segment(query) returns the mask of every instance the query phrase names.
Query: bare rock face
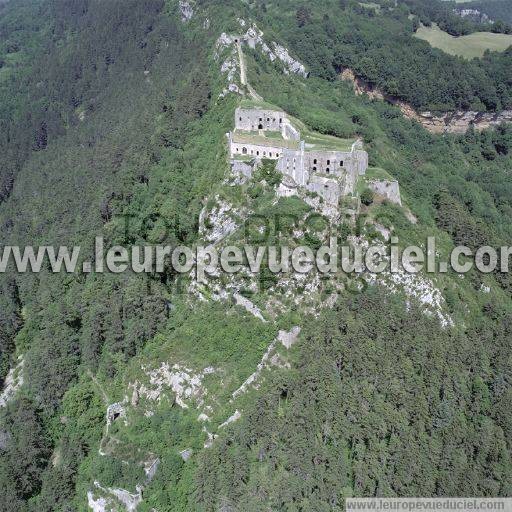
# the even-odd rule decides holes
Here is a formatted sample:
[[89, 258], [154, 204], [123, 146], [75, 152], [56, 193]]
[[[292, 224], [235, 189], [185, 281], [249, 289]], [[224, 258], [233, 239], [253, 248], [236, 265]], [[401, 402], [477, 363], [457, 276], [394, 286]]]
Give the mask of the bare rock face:
[[3, 430], [0, 430], [0, 451], [2, 451], [6, 449], [9, 443], [11, 435], [7, 431]]
[[286, 349], [290, 349], [293, 344], [295, 344], [302, 329], [298, 326], [294, 326], [290, 331], [280, 330], [278, 334], [278, 339], [283, 345]]
[[5, 380], [4, 387], [0, 394], [0, 408], [4, 407], [14, 398], [16, 394], [23, 384], [24, 380], [23, 374], [24, 360], [22, 356], [19, 356], [17, 365], [10, 370]]
[[189, 460], [193, 453], [193, 450], [189, 448], [190, 449], [187, 449], [180, 451], [180, 455], [183, 460], [185, 462]]
[[179, 5], [181, 15], [181, 19], [184, 23], [188, 21], [192, 18], [194, 14], [194, 10], [192, 5], [190, 1], [184, 0], [180, 0]]
[[400, 192], [399, 185], [397, 181], [375, 180], [368, 183], [369, 188], [376, 194], [383, 197], [389, 201], [400, 206], [402, 205]]
[[463, 134], [471, 127], [479, 131], [495, 127], [503, 123], [508, 123], [512, 122], [512, 110], [507, 110], [499, 113], [495, 113], [468, 111], [467, 112], [459, 111], [452, 113], [448, 113], [440, 116], [436, 116], [429, 112], [424, 112], [419, 115], [421, 124], [430, 131], [434, 133], [444, 133]]
[[384, 100], [400, 108], [404, 117], [418, 122], [426, 129], [430, 132], [436, 134], [464, 134], [471, 127], [478, 131], [480, 131], [498, 126], [503, 123], [508, 123], [512, 122], [512, 110], [506, 110], [499, 113], [470, 111], [458, 111], [437, 115], [431, 112], [418, 112], [410, 105], [392, 96], [386, 94], [377, 88], [356, 76], [352, 70], [347, 68], [342, 71], [339, 78], [352, 84], [356, 95], [366, 94], [370, 99], [377, 100]]

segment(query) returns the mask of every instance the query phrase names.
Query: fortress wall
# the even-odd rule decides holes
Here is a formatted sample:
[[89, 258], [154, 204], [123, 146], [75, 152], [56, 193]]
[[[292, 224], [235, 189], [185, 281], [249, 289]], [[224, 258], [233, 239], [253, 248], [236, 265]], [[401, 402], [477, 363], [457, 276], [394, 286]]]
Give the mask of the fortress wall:
[[337, 181], [322, 177], [318, 176], [311, 176], [310, 182], [308, 183], [307, 188], [309, 191], [317, 193], [321, 197], [329, 204], [338, 205], [341, 196], [340, 187]]
[[343, 178], [342, 191], [343, 195], [352, 195], [356, 192], [357, 183], [359, 175], [358, 170], [356, 166], [351, 166], [345, 174]]
[[368, 155], [366, 151], [360, 150], [355, 150], [353, 153], [354, 160], [357, 171], [359, 175], [365, 175], [366, 171], [368, 167]]
[[253, 166], [245, 162], [238, 160], [233, 160], [232, 163], [232, 169], [234, 173], [245, 177], [249, 179], [251, 178], [253, 170]]
[[318, 172], [321, 173], [332, 174], [335, 176], [342, 176], [352, 164], [352, 153], [348, 152], [309, 151], [305, 155], [305, 168], [309, 170], [312, 173]]
[[259, 129], [270, 131], [281, 131], [286, 116], [284, 112], [280, 111], [253, 109], [245, 109], [237, 108], [235, 114], [235, 125], [236, 129], [251, 131], [255, 131]]
[[231, 142], [231, 156], [240, 155], [245, 155], [252, 156], [256, 158], [260, 158], [277, 159], [282, 156], [285, 149], [277, 147], [257, 145], [258, 144], [249, 144], [245, 143]]
[[283, 138], [287, 139], [296, 140], [300, 140], [300, 133], [296, 128], [291, 125], [287, 119], [285, 119], [282, 128], [282, 132]]
[[284, 150], [283, 154], [277, 165], [277, 169], [283, 173], [292, 177], [296, 184], [304, 186], [308, 182], [309, 174], [304, 169], [304, 157], [302, 151], [288, 150]]

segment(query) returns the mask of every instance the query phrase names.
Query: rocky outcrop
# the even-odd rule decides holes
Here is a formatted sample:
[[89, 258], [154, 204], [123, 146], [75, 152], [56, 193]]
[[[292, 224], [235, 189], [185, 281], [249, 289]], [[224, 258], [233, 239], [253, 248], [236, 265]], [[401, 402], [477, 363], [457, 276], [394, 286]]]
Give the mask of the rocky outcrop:
[[392, 203], [402, 206], [400, 191], [399, 185], [397, 181], [381, 180], [373, 180], [368, 182], [368, 187], [377, 195], [382, 197]]
[[203, 380], [206, 376], [215, 372], [214, 368], [208, 367], [197, 373], [190, 369], [177, 364], [172, 365], [167, 362], [162, 362], [158, 368], [150, 369], [143, 366], [142, 370], [149, 378], [149, 383], [143, 384], [136, 382], [129, 385], [129, 389], [136, 389], [139, 397], [152, 402], [160, 402], [164, 395], [170, 395], [175, 403], [184, 409], [188, 408], [190, 404], [203, 405], [204, 399], [207, 394], [207, 390], [203, 385]]
[[[94, 512], [107, 512], [119, 510], [125, 510], [128, 512], [134, 512], [142, 501], [142, 486], [137, 486], [136, 493], [131, 493], [127, 490], [115, 488], [104, 488], [96, 481], [94, 484], [97, 490], [105, 496], [96, 497], [93, 491], [87, 492], [88, 506]], [[122, 505], [122, 509], [118, 508], [118, 504]]]
[[266, 321], [261, 311], [255, 304], [245, 297], [238, 293], [235, 293], [233, 296], [236, 304], [244, 308], [248, 312], [260, 320], [265, 323]]
[[184, 23], [188, 21], [192, 18], [194, 14], [194, 10], [192, 5], [190, 1], [184, 0], [180, 0], [179, 2], [179, 6], [181, 17], [182, 22], [184, 22]]
[[179, 452], [181, 457], [185, 462], [189, 460], [193, 453], [193, 451], [190, 447], [189, 449], [186, 449]]
[[[221, 98], [230, 92], [240, 93], [240, 86], [235, 82], [237, 73], [240, 70], [240, 81], [242, 86], [246, 86], [251, 91], [250, 85], [246, 82], [243, 62], [243, 58], [239, 55], [241, 52], [241, 45], [245, 44], [252, 49], [258, 50], [272, 62], [279, 62], [281, 63], [284, 74], [297, 74], [304, 77], [308, 76], [305, 66], [299, 61], [290, 55], [288, 49], [274, 41], [266, 42], [262, 31], [253, 23], [250, 27], [246, 29], [248, 24], [244, 19], [238, 19], [240, 26], [246, 30], [244, 34], [238, 35], [222, 33], [217, 40], [214, 55], [217, 60], [221, 59], [221, 55], [227, 55], [226, 60], [222, 63], [221, 71], [227, 75], [228, 86], [221, 94]], [[257, 96], [254, 92], [251, 96]]]
[[278, 339], [286, 349], [290, 349], [293, 344], [295, 344], [302, 329], [298, 326], [294, 326], [290, 331], [280, 330], [278, 334]]
[[238, 410], [236, 410], [234, 414], [228, 418], [225, 422], [220, 425], [219, 428], [224, 428], [228, 425], [234, 422], [239, 420], [241, 417], [241, 412]]
[[503, 123], [508, 123], [512, 122], [512, 110], [508, 110], [496, 113], [469, 111], [458, 111], [437, 116], [429, 112], [425, 112], [418, 115], [419, 121], [424, 127], [432, 133], [446, 133], [463, 134], [471, 127], [479, 131], [495, 127]]
[[258, 382], [263, 371], [267, 368], [273, 367], [289, 368], [289, 363], [281, 361], [283, 360], [275, 350], [278, 340], [286, 349], [290, 349], [292, 345], [296, 342], [301, 331], [300, 326], [295, 326], [290, 331], [280, 330], [278, 334], [277, 339], [272, 342], [263, 356], [254, 373], [249, 376], [244, 382], [232, 395], [232, 399], [235, 399], [239, 396], [245, 393], [251, 388], [257, 389], [259, 385]]
[[229, 203], [216, 196], [215, 199], [217, 202], [213, 208], [209, 210], [205, 207], [201, 212], [199, 220], [200, 233], [204, 238], [207, 243], [216, 246], [229, 236], [235, 232], [240, 227], [236, 219], [243, 218], [244, 213]]
[[23, 371], [24, 361], [22, 356], [18, 357], [18, 362], [16, 366], [10, 370], [5, 380], [4, 388], [0, 395], [0, 408], [5, 407], [9, 401], [13, 399], [17, 392], [23, 384]]
[[436, 134], [443, 134], [447, 133], [456, 134], [464, 134], [471, 127], [478, 131], [484, 130], [498, 126], [503, 123], [508, 123], [512, 122], [512, 110], [506, 110], [499, 113], [488, 112], [462, 111], [448, 112], [444, 114], [436, 115], [431, 112], [422, 112], [418, 113], [412, 106], [392, 96], [385, 93], [376, 87], [360, 78], [356, 77], [353, 71], [349, 69], [345, 69], [340, 75], [341, 79], [352, 83], [356, 95], [366, 94], [370, 99], [377, 100], [383, 100], [399, 107], [405, 117], [418, 122], [426, 129], [430, 132]]

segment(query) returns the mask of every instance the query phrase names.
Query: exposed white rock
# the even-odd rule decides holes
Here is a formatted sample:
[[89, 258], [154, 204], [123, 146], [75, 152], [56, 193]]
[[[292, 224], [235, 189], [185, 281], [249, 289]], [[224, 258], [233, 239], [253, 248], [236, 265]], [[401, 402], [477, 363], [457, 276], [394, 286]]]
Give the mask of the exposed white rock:
[[186, 0], [180, 0], [179, 3], [179, 7], [181, 16], [181, 20], [182, 22], [186, 22], [190, 20], [193, 16], [194, 14], [194, 10], [190, 1]]
[[438, 134], [450, 133], [463, 134], [471, 127], [478, 131], [496, 127], [503, 123], [512, 123], [512, 110], [506, 110], [497, 113], [489, 112], [467, 111], [455, 111], [437, 115], [429, 111], [423, 112], [416, 112], [412, 106], [396, 98], [385, 93], [374, 86], [355, 76], [354, 72], [347, 68], [341, 73], [340, 78], [344, 80], [352, 83], [356, 95], [367, 94], [371, 100], [384, 100], [398, 107], [406, 118], [416, 121], [431, 133]]
[[219, 243], [238, 229], [239, 225], [237, 221], [237, 217], [242, 217], [244, 213], [235, 208], [230, 204], [223, 200], [216, 198], [218, 202], [211, 211], [207, 213], [206, 208], [202, 211], [199, 219], [200, 227], [200, 233], [208, 243], [215, 245]]
[[195, 403], [200, 407], [204, 402], [204, 398], [207, 394], [207, 390], [203, 387], [203, 380], [205, 376], [215, 372], [214, 368], [208, 367], [201, 372], [195, 373], [191, 369], [175, 364], [171, 366], [168, 362], [163, 362], [160, 367], [149, 371], [145, 367], [141, 367], [149, 377], [149, 385], [140, 384], [138, 391], [140, 396], [146, 398], [147, 400], [160, 402], [165, 393], [170, 390], [173, 393], [175, 401], [181, 408], [188, 408], [189, 406], [186, 401]]
[[[403, 269], [399, 272], [392, 272], [388, 270], [378, 274], [367, 272], [362, 275], [368, 282], [377, 283], [387, 288], [393, 292], [397, 292], [403, 290], [406, 295], [422, 304], [425, 308], [425, 313], [437, 316], [441, 325], [444, 327], [454, 326], [454, 322], [448, 313], [445, 312], [445, 300], [441, 292], [427, 276], [421, 272], [415, 273], [409, 273]], [[368, 240], [351, 238], [351, 241], [367, 247], [368, 247]]]
[[232, 416], [231, 416], [223, 423], [218, 427], [220, 428], [224, 428], [228, 425], [240, 419], [241, 417], [241, 412], [237, 409]]
[[233, 52], [223, 63], [221, 66], [221, 72], [227, 74], [227, 80], [231, 85], [238, 71], [238, 60], [236, 54]]
[[119, 510], [115, 500], [122, 505], [127, 512], [134, 512], [142, 501], [142, 486], [137, 486], [135, 494], [123, 489], [115, 488], [105, 488], [100, 485], [96, 480], [94, 483], [95, 487], [104, 493], [112, 496], [112, 498], [99, 497], [96, 499], [92, 491], [87, 492], [88, 502], [88, 506], [95, 512], [113, 512]]
[[253, 303], [248, 299], [236, 292], [233, 296], [235, 300], [236, 304], [242, 307], [251, 314], [262, 321], [262, 322], [266, 322], [265, 318], [264, 318], [260, 309]]
[[150, 459], [144, 463], [144, 471], [146, 475], [147, 481], [150, 482], [154, 477], [158, 468], [160, 461], [160, 459], [156, 458], [154, 459]]
[[193, 450], [189, 448], [190, 449], [186, 449], [179, 452], [181, 457], [185, 462], [189, 460], [193, 453]]
[[296, 342], [301, 331], [301, 329], [299, 326], [295, 326], [289, 331], [280, 330], [278, 334], [278, 339], [282, 344], [285, 348], [290, 349], [292, 345]]
[[406, 217], [409, 221], [410, 223], [416, 225], [418, 221], [418, 220], [415, 215], [411, 212], [409, 208], [405, 207], [407, 208], [404, 208], [404, 213]]
[[225, 33], [222, 33], [217, 40], [215, 47], [216, 51], [215, 56], [217, 58], [219, 58], [221, 52], [226, 48], [227, 48], [233, 44], [236, 38]]
[[256, 369], [243, 383], [239, 388], [232, 393], [232, 401], [245, 392], [252, 386], [254, 389], [258, 389], [258, 381], [264, 369], [272, 366], [282, 368], [290, 368], [289, 363], [283, 360], [281, 356], [276, 352], [275, 352], [277, 341], [281, 343], [288, 349], [296, 342], [301, 330], [299, 326], [295, 326], [289, 331], [280, 330], [276, 339], [268, 347]]
[[248, 182], [252, 176], [254, 170], [258, 165], [258, 161], [248, 162], [241, 161], [237, 160], [232, 160], [230, 167], [230, 172], [224, 181], [223, 184], [230, 186], [235, 186], [242, 185]]
[[276, 56], [285, 66], [285, 73], [291, 72], [292, 73], [298, 74], [306, 78], [308, 74], [306, 70], [304, 65], [297, 60], [292, 58], [289, 54], [288, 50], [284, 47], [274, 42]]
[[454, 324], [449, 315], [445, 313], [443, 308], [445, 301], [440, 290], [435, 287], [431, 280], [420, 274], [411, 274], [405, 273], [393, 273], [389, 274], [391, 281], [396, 287], [402, 286], [406, 294], [416, 299], [424, 305], [429, 307], [437, 315], [442, 326], [445, 327], [451, 326]]
[[10, 369], [6, 377], [4, 385], [4, 389], [0, 395], [0, 408], [5, 407], [14, 397], [23, 384], [24, 380], [23, 373], [24, 361], [23, 356], [19, 356], [18, 361], [15, 367]]
[[402, 206], [400, 191], [399, 185], [397, 181], [381, 180], [373, 180], [368, 182], [368, 186], [374, 193], [383, 197], [392, 203]]
[[271, 366], [272, 366], [283, 369], [286, 368], [286, 369], [290, 369], [291, 367], [290, 363], [283, 359], [281, 355], [278, 353], [276, 353], [271, 357], [270, 362]]
[[233, 83], [232, 83], [219, 94], [219, 98], [223, 98], [227, 96], [228, 94], [233, 93], [242, 95], [243, 94], [241, 90], [237, 84]]
[[94, 512], [112, 512], [115, 510], [114, 505], [111, 499], [107, 499], [103, 497], [98, 497], [96, 500], [92, 491], [88, 491], [87, 495], [89, 508]]
[[[263, 39], [264, 33], [253, 23], [247, 30], [245, 34], [238, 36], [222, 33], [216, 43], [216, 56], [218, 58], [223, 50], [238, 43], [246, 43], [250, 48], [255, 49], [259, 48], [262, 53], [268, 57], [271, 62], [278, 60], [283, 64], [283, 72], [287, 74], [291, 73], [298, 74], [304, 77], [308, 76], [305, 66], [299, 61], [290, 56], [289, 51], [283, 46], [273, 41], [268, 43]], [[239, 20], [242, 27], [246, 26], [245, 20]]]
[[137, 387], [134, 387], [133, 390], [131, 400], [131, 406], [133, 407], [137, 407], [139, 402], [139, 395]]
[[206, 433], [208, 438], [207, 439], [204, 444], [204, 448], [206, 449], [210, 448], [213, 444], [214, 441], [216, 437], [218, 436], [211, 433], [204, 427], [203, 428], [203, 432], [205, 432]]
[[375, 226], [376, 230], [381, 234], [384, 239], [384, 240], [388, 241], [390, 238], [391, 233], [390, 229], [389, 229], [382, 225], [378, 223], [376, 223]]

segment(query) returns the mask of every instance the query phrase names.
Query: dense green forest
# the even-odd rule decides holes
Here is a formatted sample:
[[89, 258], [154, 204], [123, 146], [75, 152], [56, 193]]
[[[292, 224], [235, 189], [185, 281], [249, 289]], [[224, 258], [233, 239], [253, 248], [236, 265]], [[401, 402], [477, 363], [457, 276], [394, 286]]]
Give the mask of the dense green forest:
[[[481, 59], [468, 63], [459, 58], [447, 55], [424, 42], [413, 39], [411, 35], [421, 23], [428, 24], [436, 21], [441, 28], [455, 35], [466, 34], [483, 28], [455, 15], [443, 2], [418, 0], [399, 2], [397, 7], [387, 7], [389, 2], [382, 2], [382, 7], [376, 10], [348, 2], [311, 2], [308, 7], [296, 9], [297, 18], [285, 15], [289, 8], [286, 1], [282, 0], [263, 10], [271, 14], [273, 27], [283, 32], [301, 58], [309, 65], [312, 75], [335, 81], [343, 68], [351, 68], [359, 76], [382, 89], [389, 94], [406, 101], [419, 110], [446, 111], [457, 109], [483, 111], [497, 111], [511, 107], [510, 73], [512, 54], [509, 48], [504, 54], [492, 53]], [[460, 23], [468, 27], [456, 29]]]
[[[511, 283], [506, 274], [445, 275], [438, 283], [454, 326], [444, 327], [401, 289], [395, 294], [375, 285], [359, 293], [341, 293], [332, 311], [319, 298], [308, 311], [293, 305], [264, 324], [232, 302], [197, 301], [175, 275], [53, 274], [47, 269], [38, 274], [0, 273], [0, 383], [22, 356], [24, 383], [16, 397], [0, 410], [0, 511], [88, 511], [87, 492], [99, 490], [93, 484], [134, 492], [145, 477], [141, 462], [158, 456], [156, 475], [145, 487], [139, 511], [306, 511], [343, 510], [344, 496], [509, 496], [512, 491]], [[512, 238], [512, 127], [445, 137], [429, 134], [390, 105], [355, 94], [338, 76], [344, 66], [419, 109], [447, 110], [457, 108], [498, 110], [511, 107], [511, 50], [470, 62], [448, 56], [411, 36], [419, 23], [434, 22], [461, 33], [478, 29], [472, 25], [462, 29], [440, 1], [378, 2], [380, 9], [348, 1], [273, 2], [197, 1], [192, 19], [183, 22], [177, 2], [160, 0], [11, 0], [0, 7], [0, 245], [78, 244], [91, 256], [94, 237], [101, 233], [108, 244], [193, 243], [198, 239], [199, 216], [204, 205], [222, 199], [257, 213], [307, 214], [309, 206], [296, 199], [276, 201], [274, 173], [268, 169], [246, 186], [227, 186], [225, 135], [232, 127], [237, 95], [218, 96], [227, 84], [214, 51], [219, 34], [240, 32], [239, 17], [254, 20], [267, 36], [286, 46], [311, 72], [307, 79], [288, 74], [258, 51], [245, 48], [250, 82], [260, 95], [323, 134], [363, 138], [373, 167], [383, 168], [400, 182], [405, 204], [418, 220], [414, 225], [397, 206], [368, 202], [365, 215], [351, 231], [378, 238], [371, 220], [377, 218], [407, 243], [423, 243], [427, 234], [439, 236], [443, 254], [455, 245], [509, 245]], [[181, 408], [172, 400], [132, 405], [126, 425], [117, 421], [105, 435], [106, 406], [132, 397], [129, 385], [147, 378], [142, 370], [164, 362], [199, 372], [212, 366], [216, 373], [204, 377], [214, 409], [204, 430], [195, 407]], [[278, 331], [298, 324], [303, 329], [297, 344], [284, 354], [288, 364], [265, 369], [261, 385], [231, 404], [232, 394], [254, 370]], [[278, 297], [277, 278], [264, 274], [257, 304]], [[216, 430], [236, 409], [244, 411], [239, 420]], [[188, 461], [179, 454], [185, 447], [193, 451]], [[207, 449], [209, 428], [217, 437]]]

